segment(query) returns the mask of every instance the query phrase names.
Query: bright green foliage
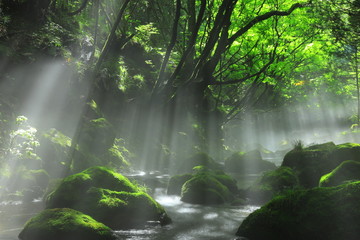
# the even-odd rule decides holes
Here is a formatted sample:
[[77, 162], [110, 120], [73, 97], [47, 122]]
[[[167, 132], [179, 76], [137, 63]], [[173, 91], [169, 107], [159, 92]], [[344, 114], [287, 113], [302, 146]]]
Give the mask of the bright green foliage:
[[296, 191], [292, 191], [282, 196], [277, 197], [261, 208], [248, 216], [243, 222], [237, 232], [237, 236], [242, 236], [254, 240], [266, 239], [273, 240], [278, 240], [293, 239], [302, 240], [311, 239], [326, 240], [349, 239], [353, 240], [358, 239], [360, 232], [357, 224], [360, 220], [360, 210], [359, 205], [360, 197], [359, 193], [360, 189], [360, 182], [356, 182], [332, 188], [316, 188], [308, 190]]
[[89, 216], [75, 210], [64, 208], [56, 209], [51, 209], [45, 210], [29, 220], [19, 235], [19, 240], [46, 240], [50, 239], [55, 240], [62, 240], [66, 239], [73, 240], [113, 240], [117, 238], [113, 235], [112, 230], [108, 227]]
[[18, 126], [17, 130], [11, 132], [10, 136], [12, 144], [10, 150], [11, 155], [16, 159], [22, 160], [22, 164], [29, 165], [35, 164], [41, 160], [37, 154], [36, 151], [40, 144], [39, 143], [37, 133], [37, 129], [29, 125], [27, 121], [28, 119], [24, 116], [18, 116], [16, 119], [16, 123]]
[[88, 214], [98, 220], [115, 229], [121, 229], [138, 227], [142, 227], [149, 221], [158, 221], [162, 224], [166, 224], [171, 221], [162, 207], [138, 186], [130, 182], [127, 178], [104, 167], [92, 167], [80, 173], [72, 175], [64, 179], [54, 191], [47, 196], [47, 208], [72, 208]]
[[343, 184], [344, 182], [357, 181], [360, 179], [360, 162], [351, 160], [348, 160], [343, 162], [331, 172], [321, 177], [319, 184], [320, 187], [329, 187]]

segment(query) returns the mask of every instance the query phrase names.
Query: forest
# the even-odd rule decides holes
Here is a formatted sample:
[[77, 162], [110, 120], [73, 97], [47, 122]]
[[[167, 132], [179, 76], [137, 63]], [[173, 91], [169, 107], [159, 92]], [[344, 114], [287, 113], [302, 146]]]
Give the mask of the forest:
[[51, 0], [1, 0], [0, 8], [0, 240], [7, 240], [114, 240], [127, 239], [146, 240], [184, 239], [249, 240], [325, 240], [340, 239], [355, 240], [360, 238], [360, 89], [359, 81], [360, 0]]

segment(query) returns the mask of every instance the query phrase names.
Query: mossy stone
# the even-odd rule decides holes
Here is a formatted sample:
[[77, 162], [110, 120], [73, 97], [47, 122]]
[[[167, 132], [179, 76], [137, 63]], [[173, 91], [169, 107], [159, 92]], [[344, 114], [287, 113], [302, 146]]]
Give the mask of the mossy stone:
[[192, 178], [194, 176], [191, 174], [183, 174], [181, 175], [176, 175], [171, 177], [168, 183], [167, 190], [167, 194], [170, 195], [181, 195], [181, 189], [184, 183]]
[[232, 199], [232, 195], [227, 187], [225, 186], [213, 176], [209, 174], [198, 174], [186, 182], [182, 187], [181, 196], [181, 200], [185, 202], [196, 204], [222, 204], [231, 200]]
[[350, 181], [356, 181], [360, 180], [360, 162], [349, 160], [343, 162], [331, 172], [321, 177], [319, 185], [321, 187], [327, 187], [340, 185]]
[[271, 171], [265, 172], [246, 192], [248, 197], [252, 203], [257, 204], [261, 204], [265, 203], [270, 200], [275, 196], [279, 194], [284, 191], [292, 189], [299, 188], [299, 180], [295, 172], [291, 168], [287, 167], [279, 167], [278, 169]]
[[325, 174], [329, 173], [335, 168], [342, 162], [347, 160], [351, 160], [360, 161], [360, 144], [348, 143], [336, 145], [332, 142], [327, 143], [315, 145], [305, 148], [299, 150], [295, 149], [287, 153], [284, 158], [282, 165], [294, 169], [298, 174], [299, 179], [302, 186], [309, 188], [318, 186], [321, 177]]
[[91, 217], [73, 209], [61, 208], [51, 209], [45, 210], [29, 220], [25, 225], [23, 230], [20, 232], [19, 237], [20, 240], [94, 240], [115, 240], [116, 238], [111, 229], [103, 224], [95, 220]]
[[92, 167], [80, 173], [69, 176], [63, 180], [55, 190], [47, 196], [46, 208], [70, 208], [78, 210], [93, 217], [95, 219], [115, 229], [123, 229], [135, 227], [141, 227], [151, 221], [165, 225], [171, 222], [164, 209], [153, 199], [125, 177], [104, 167]]
[[360, 221], [360, 182], [355, 182], [336, 187], [326, 188], [316, 188], [305, 190], [291, 191], [284, 195], [276, 197], [267, 204], [251, 214], [243, 221], [238, 230], [236, 235], [253, 240], [286, 240], [290, 239], [295, 240], [306, 240], [310, 239], [325, 240], [336, 240], [341, 239], [354, 240], [359, 239], [360, 233], [360, 228], [357, 226]]
[[275, 164], [271, 162], [263, 160], [259, 151], [258, 150], [254, 150], [246, 153], [244, 152], [237, 152], [233, 154], [228, 158], [225, 161], [225, 170], [229, 172], [234, 172], [242, 174], [254, 174], [259, 173], [277, 168]]

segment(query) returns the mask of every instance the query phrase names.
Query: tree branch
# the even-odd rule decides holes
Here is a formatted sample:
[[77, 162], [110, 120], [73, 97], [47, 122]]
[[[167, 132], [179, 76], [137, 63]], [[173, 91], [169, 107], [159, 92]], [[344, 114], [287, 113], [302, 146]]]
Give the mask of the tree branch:
[[83, 0], [82, 4], [81, 4], [80, 8], [75, 11], [68, 13], [69, 16], [73, 16], [78, 14], [84, 9], [85, 9], [86, 6], [89, 1], [90, 0]]
[[304, 4], [296, 3], [291, 6], [288, 11], [271, 11], [264, 14], [258, 16], [253, 19], [246, 25], [242, 28], [238, 30], [235, 34], [228, 39], [228, 47], [231, 46], [234, 41], [238, 38], [244, 34], [255, 25], [258, 23], [268, 19], [274, 16], [287, 16], [291, 14], [292, 12], [298, 8], [304, 7], [306, 5]]

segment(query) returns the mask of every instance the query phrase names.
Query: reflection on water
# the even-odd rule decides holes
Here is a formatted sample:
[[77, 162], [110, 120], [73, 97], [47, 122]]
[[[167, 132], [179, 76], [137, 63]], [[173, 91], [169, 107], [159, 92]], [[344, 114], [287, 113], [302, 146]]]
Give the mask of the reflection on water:
[[164, 188], [157, 188], [154, 192], [155, 199], [165, 208], [168, 214], [172, 218], [173, 223], [165, 227], [152, 227], [148, 229], [141, 230], [117, 231], [118, 239], [139, 240], [165, 240], [169, 239], [180, 240], [200, 240], [198, 239], [229, 240], [236, 239], [235, 234], [243, 219], [258, 208], [257, 206], [206, 206], [190, 204], [181, 202], [179, 196], [166, 196]]
[[[116, 231], [119, 240], [166, 240], [170, 239], [177, 240], [216, 240], [231, 240], [236, 239], [235, 232], [245, 217], [258, 208], [257, 206], [206, 206], [190, 204], [181, 202], [179, 196], [167, 196], [165, 188], [156, 188], [152, 194], [155, 198], [166, 210], [168, 214], [172, 219], [173, 223], [165, 227], [150, 225], [146, 229], [136, 230]], [[21, 204], [18, 202], [4, 202], [0, 204], [0, 240], [18, 240], [17, 237], [26, 221], [44, 208], [43, 203], [39, 202], [35, 202], [27, 204]]]

